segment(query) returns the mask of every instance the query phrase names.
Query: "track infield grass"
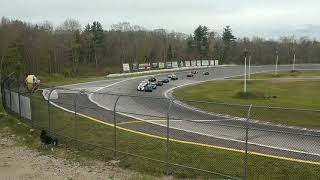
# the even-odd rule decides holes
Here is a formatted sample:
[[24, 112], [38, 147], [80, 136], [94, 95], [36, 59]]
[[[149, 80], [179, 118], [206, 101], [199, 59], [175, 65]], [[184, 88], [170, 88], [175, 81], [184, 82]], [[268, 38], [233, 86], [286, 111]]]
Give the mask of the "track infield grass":
[[[190, 105], [206, 111], [224, 114], [239, 117], [246, 117], [247, 113], [243, 111], [248, 108], [225, 104], [235, 104], [259, 106], [307, 109], [312, 109], [316, 111], [301, 111], [275, 108], [253, 107], [251, 115], [251, 119], [266, 121], [278, 124], [303, 127], [316, 129], [320, 129], [320, 111], [316, 112], [320, 109], [320, 96], [319, 92], [320, 86], [320, 71], [302, 71], [292, 72], [284, 71], [279, 73], [279, 77], [274, 77], [272, 73], [264, 73], [251, 75], [251, 80], [248, 80], [247, 85], [247, 94], [243, 94], [243, 77], [216, 81], [206, 82], [201, 84], [188, 86], [177, 89], [174, 93], [174, 96], [178, 99]], [[211, 103], [204, 103], [206, 102], [213, 102]]]

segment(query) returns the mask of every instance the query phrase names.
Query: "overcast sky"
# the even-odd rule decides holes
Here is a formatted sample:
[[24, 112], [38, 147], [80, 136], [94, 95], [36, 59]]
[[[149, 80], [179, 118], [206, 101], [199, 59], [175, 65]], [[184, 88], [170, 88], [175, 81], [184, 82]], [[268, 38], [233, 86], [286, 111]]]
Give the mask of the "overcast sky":
[[224, 26], [230, 25], [237, 36], [261, 36], [269, 38], [277, 38], [284, 35], [309, 36], [320, 38], [320, 0], [307, 0], [303, 1], [299, 0], [0, 0], [0, 16], [5, 16], [11, 18], [16, 18], [35, 23], [40, 23], [46, 20], [50, 21], [56, 26], [68, 18], [77, 19], [84, 25], [95, 20], [101, 21], [105, 29], [109, 29], [111, 24], [122, 22], [128, 22], [142, 26], [148, 29], [155, 29], [162, 28], [179, 32], [190, 33], [199, 25], [206, 25], [212, 30], [220, 32]]

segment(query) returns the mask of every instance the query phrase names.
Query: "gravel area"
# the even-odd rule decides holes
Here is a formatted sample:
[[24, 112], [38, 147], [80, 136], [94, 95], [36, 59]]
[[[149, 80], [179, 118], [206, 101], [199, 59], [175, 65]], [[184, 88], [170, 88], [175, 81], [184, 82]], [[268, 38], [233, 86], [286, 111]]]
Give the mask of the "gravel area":
[[0, 180], [9, 180], [24, 179], [41, 180], [45, 179], [56, 180], [64, 179], [69, 180], [80, 179], [78, 180], [97, 179], [157, 179], [153, 177], [142, 175], [139, 173], [126, 170], [117, 167], [117, 162], [107, 162], [107, 163], [95, 161], [85, 163], [91, 165], [82, 165], [78, 162], [67, 160], [63, 158], [52, 156], [54, 155], [45, 155], [37, 150], [18, 144], [18, 137], [17, 137], [8, 131], [4, 131], [0, 130]]

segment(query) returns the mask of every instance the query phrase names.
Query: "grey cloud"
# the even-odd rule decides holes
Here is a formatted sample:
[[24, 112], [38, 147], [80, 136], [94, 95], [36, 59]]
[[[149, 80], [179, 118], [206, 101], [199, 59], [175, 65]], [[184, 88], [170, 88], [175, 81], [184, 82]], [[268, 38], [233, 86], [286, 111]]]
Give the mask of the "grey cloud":
[[[37, 23], [46, 20], [52, 21], [56, 25], [60, 24], [64, 19], [69, 18], [78, 19], [83, 25], [94, 20], [100, 20], [106, 29], [110, 27], [110, 25], [121, 21], [126, 21], [143, 26], [150, 29], [163, 28], [188, 33], [192, 33], [193, 29], [198, 25], [207, 25], [209, 28], [221, 31], [225, 25], [231, 25], [238, 36], [251, 36], [255, 35], [270, 36], [279, 36], [283, 34], [282, 32], [299, 34], [299, 36], [305, 34], [320, 36], [317, 32], [319, 24], [316, 20], [320, 18], [318, 11], [318, 7], [320, 7], [320, 1], [316, 0], [301, 1], [295, 0], [267, 0], [231, 0], [227, 1], [223, 0], [89, 0], [50, 0], [46, 1], [40, 0], [0, 0], [0, 9], [1, 15], [11, 18], [16, 18]], [[294, 29], [298, 27], [305, 27], [305, 30]], [[310, 23], [310, 27], [305, 25]]]

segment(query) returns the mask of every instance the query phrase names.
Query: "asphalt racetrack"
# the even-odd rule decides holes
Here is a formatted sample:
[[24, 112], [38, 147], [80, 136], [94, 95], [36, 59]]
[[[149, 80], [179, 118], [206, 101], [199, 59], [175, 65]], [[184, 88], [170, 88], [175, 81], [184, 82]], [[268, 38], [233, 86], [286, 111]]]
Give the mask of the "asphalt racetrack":
[[[111, 80], [107, 80], [64, 86], [64, 88], [94, 92], [77, 95], [78, 112], [87, 116], [112, 124], [113, 122], [113, 109], [116, 108], [117, 112], [116, 116], [117, 126], [127, 129], [134, 132], [157, 138], [166, 138], [168, 131], [171, 139], [183, 143], [194, 144], [237, 151], [243, 151], [245, 147], [246, 124], [249, 128], [248, 150], [256, 154], [301, 162], [320, 164], [320, 132], [297, 128], [258, 123], [251, 121], [247, 125], [245, 121], [230, 117], [223, 117], [218, 115], [206, 113], [185, 105], [178, 101], [170, 101], [175, 98], [171, 95], [174, 89], [181, 86], [212, 80], [222, 79], [237, 76], [243, 75], [244, 71], [244, 66], [226, 66], [201, 69], [196, 70], [200, 72], [191, 79], [186, 76], [191, 70], [175, 72], [179, 79], [164, 85], [151, 93], [145, 92], [141, 92], [136, 90], [138, 83], [148, 77], [139, 77]], [[72, 91], [63, 90], [59, 90], [59, 98], [53, 102], [58, 106], [72, 111], [73, 107], [69, 104], [74, 101], [75, 96]], [[275, 66], [251, 66], [251, 73], [265, 72], [274, 70]], [[296, 65], [296, 69], [316, 70], [320, 70], [320, 64], [307, 64], [303, 65]], [[278, 70], [291, 70], [292, 65], [281, 65]], [[155, 76], [158, 79], [166, 78], [169, 73]], [[207, 71], [211, 74], [207, 76], [202, 75], [203, 71]], [[166, 127], [168, 122], [170, 126], [169, 131]], [[118, 100], [117, 105], [115, 108], [114, 103]], [[247, 110], [246, 106], [243, 110]]]

